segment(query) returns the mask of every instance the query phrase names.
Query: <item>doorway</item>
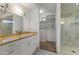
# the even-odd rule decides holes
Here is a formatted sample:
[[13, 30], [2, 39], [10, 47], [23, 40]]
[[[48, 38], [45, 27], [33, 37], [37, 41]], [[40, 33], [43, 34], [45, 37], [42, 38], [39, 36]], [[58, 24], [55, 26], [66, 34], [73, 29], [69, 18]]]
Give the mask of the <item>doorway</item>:
[[38, 4], [37, 4], [40, 9], [40, 32], [39, 30], [40, 34], [40, 49], [46, 50], [52, 52], [56, 53], [56, 33], [55, 20], [56, 6], [56, 4], [54, 3], [40, 3]]

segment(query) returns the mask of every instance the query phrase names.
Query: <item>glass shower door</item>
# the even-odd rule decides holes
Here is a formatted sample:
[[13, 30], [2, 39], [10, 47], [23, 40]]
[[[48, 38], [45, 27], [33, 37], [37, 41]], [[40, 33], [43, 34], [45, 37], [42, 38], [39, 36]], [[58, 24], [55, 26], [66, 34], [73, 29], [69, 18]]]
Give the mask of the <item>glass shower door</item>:
[[72, 14], [71, 16], [62, 18], [61, 22], [64, 22], [62, 23], [61, 24], [61, 49], [63, 54], [79, 54], [79, 15], [77, 14]]

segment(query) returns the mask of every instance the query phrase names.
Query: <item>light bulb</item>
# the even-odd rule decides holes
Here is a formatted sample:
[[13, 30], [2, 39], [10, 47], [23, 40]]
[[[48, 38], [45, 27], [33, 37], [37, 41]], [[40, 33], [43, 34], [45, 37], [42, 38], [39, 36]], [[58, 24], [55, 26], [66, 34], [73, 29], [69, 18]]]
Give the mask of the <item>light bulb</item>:
[[40, 13], [43, 13], [45, 11], [41, 10], [40, 9]]
[[64, 21], [59, 22], [62, 24], [64, 24]]

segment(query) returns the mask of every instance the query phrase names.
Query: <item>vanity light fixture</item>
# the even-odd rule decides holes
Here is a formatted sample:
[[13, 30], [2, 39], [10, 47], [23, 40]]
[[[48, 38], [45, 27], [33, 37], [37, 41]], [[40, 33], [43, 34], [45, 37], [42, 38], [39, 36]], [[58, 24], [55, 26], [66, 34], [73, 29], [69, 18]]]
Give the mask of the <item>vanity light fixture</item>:
[[3, 23], [14, 23], [14, 21], [2, 20]]
[[1, 4], [0, 2], [0, 14], [5, 14], [6, 12], [7, 7], [8, 9], [8, 4], [6, 3], [2, 4], [4, 3]]

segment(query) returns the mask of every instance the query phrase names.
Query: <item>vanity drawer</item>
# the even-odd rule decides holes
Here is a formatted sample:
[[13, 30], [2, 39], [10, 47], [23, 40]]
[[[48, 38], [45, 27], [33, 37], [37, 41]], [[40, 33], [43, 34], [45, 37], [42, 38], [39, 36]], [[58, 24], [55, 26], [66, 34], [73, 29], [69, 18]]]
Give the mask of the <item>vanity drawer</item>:
[[14, 48], [18, 47], [18, 46], [17, 42], [13, 42], [0, 46], [0, 52], [4, 52]]
[[17, 55], [18, 54], [18, 50], [17, 49], [19, 48], [15, 48], [13, 49], [9, 50], [11, 51], [7, 51], [7, 55]]
[[1, 50], [0, 55], [17, 55], [18, 53], [17, 48], [14, 48], [6, 51], [2, 51]]

